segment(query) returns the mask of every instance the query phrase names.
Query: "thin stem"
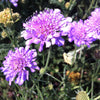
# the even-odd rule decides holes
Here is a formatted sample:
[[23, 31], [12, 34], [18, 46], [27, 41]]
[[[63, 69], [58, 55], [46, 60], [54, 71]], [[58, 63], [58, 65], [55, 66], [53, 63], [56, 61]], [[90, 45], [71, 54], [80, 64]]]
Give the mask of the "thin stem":
[[60, 83], [62, 83], [62, 82], [50, 74], [48, 73], [45, 74], [48, 75], [50, 77], [51, 77]]
[[45, 72], [46, 70], [47, 69], [50, 57], [50, 54], [51, 48], [50, 46], [48, 53], [48, 55], [45, 67]]
[[65, 81], [66, 73], [66, 67], [64, 67], [63, 76]]
[[37, 84], [36, 81], [32, 80], [32, 81], [34, 85], [29, 89], [32, 90], [35, 86], [37, 90], [37, 93], [38, 91], [40, 98], [41, 96], [41, 100], [44, 100], [43, 97], [42, 93], [39, 88], [36, 84]]
[[45, 100], [43, 98], [43, 96], [38, 86], [36, 84], [36, 88], [39, 94], [40, 94], [41, 100]]
[[[82, 84], [81, 83], [82, 81], [84, 69], [84, 64], [85, 64], [84, 60], [85, 61], [84, 59], [83, 63], [82, 67], [81, 72], [80, 84], [79, 84], [81, 88]], [[85, 58], [85, 56], [83, 57]], [[85, 54], [85, 53], [84, 52], [84, 54]]]
[[100, 96], [99, 96], [94, 99], [95, 100], [99, 100], [100, 98]]
[[11, 8], [10, 3], [8, 1], [8, 5], [10, 9], [11, 18], [14, 23], [14, 21], [13, 20]]
[[44, 67], [45, 61], [45, 56], [44, 55], [45, 55], [43, 51], [43, 65]]
[[85, 19], [87, 17], [87, 13], [91, 10], [92, 7], [95, 2], [95, 0], [92, 0], [92, 1], [87, 11], [84, 15], [82, 19]]
[[97, 74], [100, 68], [100, 63], [97, 59], [97, 66], [98, 66], [96, 70], [95, 74]]
[[93, 75], [92, 77], [91, 88], [91, 99], [93, 100], [93, 94], [94, 84]]
[[46, 61], [46, 65], [45, 65], [43, 74], [41, 74], [40, 78], [44, 75], [47, 69], [49, 62], [50, 58], [50, 54], [51, 48], [50, 46], [48, 53], [47, 60]]
[[84, 67], [83, 65], [81, 72], [80, 84], [80, 86], [82, 86], [81, 81], [82, 83], [83, 73], [84, 69], [83, 71]]
[[65, 89], [65, 83], [66, 71], [66, 67], [64, 67], [63, 75], [62, 82], [63, 80], [62, 84], [63, 82], [63, 86]]
[[28, 97], [27, 91], [28, 87], [27, 89], [27, 82], [25, 80], [25, 92], [26, 90], [24, 100], [27, 100], [27, 95]]

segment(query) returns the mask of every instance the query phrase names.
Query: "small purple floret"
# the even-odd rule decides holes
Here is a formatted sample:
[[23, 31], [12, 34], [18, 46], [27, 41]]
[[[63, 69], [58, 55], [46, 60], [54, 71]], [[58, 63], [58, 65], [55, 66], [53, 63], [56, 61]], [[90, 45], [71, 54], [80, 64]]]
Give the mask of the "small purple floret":
[[17, 0], [9, 0], [16, 8], [18, 6], [17, 2], [19, 1]]
[[37, 54], [35, 49], [30, 50], [25, 48], [24, 50], [24, 47], [19, 47], [21, 48], [15, 48], [15, 51], [10, 50], [8, 53], [8, 55], [4, 58], [7, 60], [3, 61], [3, 63], [4, 67], [1, 67], [0, 70], [2, 70], [2, 71], [6, 77], [6, 80], [9, 81], [9, 85], [11, 85], [12, 81], [16, 80], [15, 81], [15, 83], [19, 85], [22, 85], [23, 84], [25, 80], [29, 80], [29, 71], [25, 69], [28, 68], [32, 71], [30, 72], [35, 72], [35, 70], [39, 70], [40, 68], [38, 67], [36, 62], [35, 62]]

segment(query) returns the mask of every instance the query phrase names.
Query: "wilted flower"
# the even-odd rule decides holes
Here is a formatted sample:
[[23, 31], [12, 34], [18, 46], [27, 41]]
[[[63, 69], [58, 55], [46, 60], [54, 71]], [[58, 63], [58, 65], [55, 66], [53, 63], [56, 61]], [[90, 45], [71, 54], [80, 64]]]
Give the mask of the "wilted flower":
[[74, 20], [74, 22], [69, 24], [70, 27], [70, 31], [68, 33], [68, 37], [70, 42], [74, 41], [74, 42], [77, 46], [86, 45], [89, 47], [90, 46], [90, 42], [91, 44], [95, 39], [91, 36], [89, 36], [91, 35], [87, 33], [86, 26], [81, 19], [79, 22], [75, 22]]
[[35, 49], [30, 50], [25, 48], [24, 50], [24, 47], [19, 47], [21, 48], [15, 48], [15, 51], [10, 50], [8, 53], [8, 55], [4, 58], [7, 60], [3, 61], [3, 64], [5, 66], [0, 68], [6, 77], [6, 80], [9, 81], [9, 85], [11, 85], [12, 81], [16, 80], [15, 81], [15, 83], [21, 85], [23, 84], [25, 80], [29, 80], [29, 71], [26, 69], [28, 68], [32, 71], [30, 72], [35, 72], [36, 69], [39, 70], [39, 67], [38, 67], [36, 62], [35, 62], [37, 54]]
[[71, 71], [73, 72], [67, 71], [66, 72], [66, 77], [68, 74], [69, 81], [74, 83], [77, 84], [79, 79], [81, 78], [81, 74], [79, 72], [75, 72]]
[[91, 16], [88, 16], [90, 17], [86, 20], [85, 21], [86, 26], [87, 24], [86, 30], [88, 30], [88, 33], [94, 37], [96, 39], [100, 39], [100, 8], [96, 8], [91, 14]]
[[64, 18], [64, 16], [62, 15], [60, 10], [58, 9], [52, 10], [54, 9], [47, 9], [47, 10], [45, 9], [44, 11], [39, 13], [40, 14], [35, 14], [29, 21], [23, 24], [23, 25], [25, 28], [25, 30], [20, 34], [22, 34], [21, 36], [25, 38], [27, 40], [26, 43], [27, 46], [31, 46], [29, 45], [33, 43], [37, 44], [40, 43], [40, 46], [39, 51], [41, 52], [43, 49], [44, 44], [46, 44], [46, 48], [51, 46], [52, 45], [57, 44], [55, 45], [62, 46], [64, 43], [64, 39], [60, 36], [64, 36], [66, 35], [65, 31], [64, 33], [62, 27], [63, 29], [66, 25], [67, 26], [68, 23], [71, 22], [72, 19], [68, 17], [69, 18]]
[[75, 63], [76, 59], [77, 53], [82, 51], [84, 48], [85, 47], [82, 47], [76, 50], [70, 51], [67, 53], [64, 52], [63, 54], [64, 62], [70, 65], [73, 65]]
[[9, 8], [7, 8], [5, 9], [4, 10], [0, 12], [0, 23], [4, 24], [5, 27], [8, 27], [12, 25], [13, 24], [15, 23], [13, 22], [17, 22], [20, 18], [20, 17], [19, 13], [13, 13], [13, 11], [11, 8], [11, 13]]
[[64, 62], [68, 64], [73, 65], [76, 59], [76, 55], [75, 51], [67, 53], [64, 52], [63, 54]]

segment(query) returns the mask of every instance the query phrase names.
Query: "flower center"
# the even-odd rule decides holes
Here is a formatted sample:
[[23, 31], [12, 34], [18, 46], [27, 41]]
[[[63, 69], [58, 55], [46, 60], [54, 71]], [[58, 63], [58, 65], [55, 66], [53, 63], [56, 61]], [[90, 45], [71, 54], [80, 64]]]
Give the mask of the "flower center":
[[[76, 37], [79, 39], [81, 39], [85, 37], [85, 30], [83, 29], [81, 29], [76, 32]], [[81, 30], [81, 31], [80, 32], [80, 30]]]
[[[48, 22], [45, 18], [45, 20], [42, 20], [37, 23], [37, 21], [33, 23], [36, 23], [34, 24], [33, 25], [33, 26], [37, 34], [37, 37], [40, 38], [40, 37], [44, 39], [44, 38], [48, 38], [46, 37], [50, 34], [56, 33], [54, 32], [59, 31], [58, 22], [56, 21], [51, 22], [52, 19], [48, 19]], [[35, 35], [36, 35], [36, 34], [35, 33]]]
[[18, 59], [14, 59], [12, 62], [13, 69], [18, 71], [23, 69], [24, 68], [26, 64], [24, 59], [22, 58], [16, 58]]

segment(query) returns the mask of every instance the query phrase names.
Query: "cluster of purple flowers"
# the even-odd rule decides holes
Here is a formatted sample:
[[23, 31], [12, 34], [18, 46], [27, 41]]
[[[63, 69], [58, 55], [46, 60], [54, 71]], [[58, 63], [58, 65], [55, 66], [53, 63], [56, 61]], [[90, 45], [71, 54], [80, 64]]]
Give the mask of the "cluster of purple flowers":
[[[57, 44], [56, 45], [60, 46], [64, 45], [64, 38], [63, 40], [62, 36], [68, 36], [68, 38], [70, 42], [74, 41], [74, 42], [77, 46], [86, 45], [89, 47], [91, 43], [97, 39], [100, 39], [100, 9], [98, 8], [96, 8], [91, 14], [91, 16], [86, 20], [85, 21], [81, 20], [79, 22], [75, 22], [75, 21], [71, 23], [72, 19], [69, 17], [66, 18], [62, 15], [60, 10], [58, 9], [52, 10], [54, 9], [46, 9], [38, 14], [36, 12], [34, 15], [30, 20], [23, 24], [23, 25], [25, 29], [26, 30], [22, 31], [21, 35], [26, 40], [26, 48], [24, 49], [23, 47], [17, 48], [15, 48], [15, 52], [14, 52], [11, 50], [9, 51], [7, 56], [4, 58], [6, 59], [3, 63], [4, 67], [2, 67], [0, 68], [6, 77], [6, 80], [9, 81], [9, 85], [11, 85], [12, 81], [16, 80], [15, 81], [16, 84], [22, 85], [24, 81], [29, 79], [29, 73], [26, 69], [27, 66], [31, 71], [31, 72], [35, 72], [36, 69], [39, 70], [39, 67], [38, 67], [36, 62], [35, 62], [37, 54], [35, 49], [31, 50], [29, 50], [29, 48], [32, 43], [37, 44], [41, 43], [40, 44], [39, 50], [41, 53], [45, 44], [46, 48], [51, 47], [49, 46]], [[10, 0], [15, 6], [16, 4], [16, 2], [19, 0]], [[15, 2], [15, 4], [13, 3]]]

